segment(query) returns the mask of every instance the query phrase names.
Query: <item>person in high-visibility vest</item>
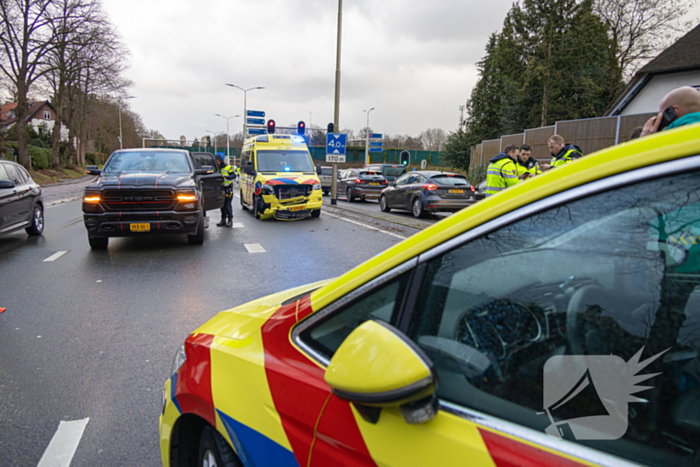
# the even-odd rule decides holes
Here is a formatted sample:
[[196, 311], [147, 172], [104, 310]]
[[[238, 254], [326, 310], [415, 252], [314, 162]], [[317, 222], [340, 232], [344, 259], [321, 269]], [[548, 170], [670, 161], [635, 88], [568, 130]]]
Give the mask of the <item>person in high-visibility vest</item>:
[[531, 157], [532, 150], [530, 145], [524, 144], [520, 147], [520, 152], [517, 157], [516, 166], [520, 179], [527, 178], [540, 174], [542, 171], [537, 161]]
[[552, 168], [561, 166], [571, 162], [578, 158], [582, 157], [582, 151], [580, 147], [570, 144], [565, 144], [564, 138], [559, 135], [553, 135], [548, 139], [548, 144], [552, 157], [550, 164]]
[[217, 154], [216, 161], [224, 178], [224, 183], [225, 197], [224, 204], [221, 208], [221, 221], [215, 225], [220, 226], [232, 227], [233, 211], [232, 207], [233, 189], [232, 184], [236, 177], [233, 167], [224, 162], [223, 156]]
[[519, 183], [520, 179], [516, 165], [517, 149], [517, 145], [507, 145], [503, 151], [496, 156], [489, 160], [490, 164], [487, 169], [487, 184], [485, 194], [487, 197], [495, 194], [509, 187]]

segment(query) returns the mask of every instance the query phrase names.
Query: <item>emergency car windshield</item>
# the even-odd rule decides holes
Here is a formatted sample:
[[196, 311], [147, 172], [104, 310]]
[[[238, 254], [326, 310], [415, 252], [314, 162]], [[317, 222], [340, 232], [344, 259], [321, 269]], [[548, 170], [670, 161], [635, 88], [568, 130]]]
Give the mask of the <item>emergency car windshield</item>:
[[297, 150], [259, 150], [257, 154], [257, 170], [260, 172], [316, 172], [310, 156], [308, 152]]
[[153, 152], [149, 151], [139, 152], [129, 151], [131, 152], [116, 152], [110, 159], [104, 168], [103, 173], [142, 172], [191, 172], [190, 165], [185, 154], [181, 152]]

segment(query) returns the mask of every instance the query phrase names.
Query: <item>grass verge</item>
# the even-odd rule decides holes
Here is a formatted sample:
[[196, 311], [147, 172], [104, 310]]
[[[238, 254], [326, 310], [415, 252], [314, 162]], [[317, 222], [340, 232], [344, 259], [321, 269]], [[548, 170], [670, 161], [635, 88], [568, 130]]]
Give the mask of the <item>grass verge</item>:
[[30, 172], [32, 179], [41, 186], [57, 183], [68, 180], [81, 178], [87, 175], [85, 169], [80, 167], [65, 167], [67, 168], [54, 169], [32, 170]]

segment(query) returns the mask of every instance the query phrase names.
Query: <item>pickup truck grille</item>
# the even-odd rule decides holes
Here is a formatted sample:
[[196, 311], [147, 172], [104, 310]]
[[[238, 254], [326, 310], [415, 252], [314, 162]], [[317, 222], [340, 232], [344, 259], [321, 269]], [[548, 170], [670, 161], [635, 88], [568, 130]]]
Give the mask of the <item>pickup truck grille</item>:
[[274, 187], [276, 197], [280, 200], [290, 199], [302, 196], [307, 197], [310, 195], [312, 189], [312, 185], [278, 185]]
[[175, 201], [175, 193], [171, 190], [126, 190], [105, 190], [102, 195], [104, 207], [108, 211], [118, 211], [123, 212], [169, 210], [174, 207]]

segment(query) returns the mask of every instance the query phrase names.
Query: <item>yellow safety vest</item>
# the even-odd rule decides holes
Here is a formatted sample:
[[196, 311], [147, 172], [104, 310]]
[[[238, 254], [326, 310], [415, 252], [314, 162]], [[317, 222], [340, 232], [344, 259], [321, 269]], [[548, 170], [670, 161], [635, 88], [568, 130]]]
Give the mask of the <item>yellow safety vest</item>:
[[575, 148], [571, 148], [560, 158], [552, 157], [550, 165], [552, 167], [559, 167], [571, 162], [575, 159], [582, 157], [581, 152]]
[[487, 186], [485, 192], [487, 197], [519, 183], [518, 172], [515, 162], [510, 157], [506, 157], [490, 164], [487, 169]]
[[518, 162], [516, 162], [516, 167], [519, 175], [523, 175], [525, 173], [530, 173], [533, 175], [537, 175], [541, 173], [541, 170], [539, 165], [537, 161], [535, 161], [535, 165], [533, 167], [529, 169]]
[[229, 165], [227, 165], [221, 169], [221, 174], [223, 175], [224, 179], [224, 186], [227, 187], [232, 185], [233, 181], [228, 179], [233, 170], [233, 168]]

